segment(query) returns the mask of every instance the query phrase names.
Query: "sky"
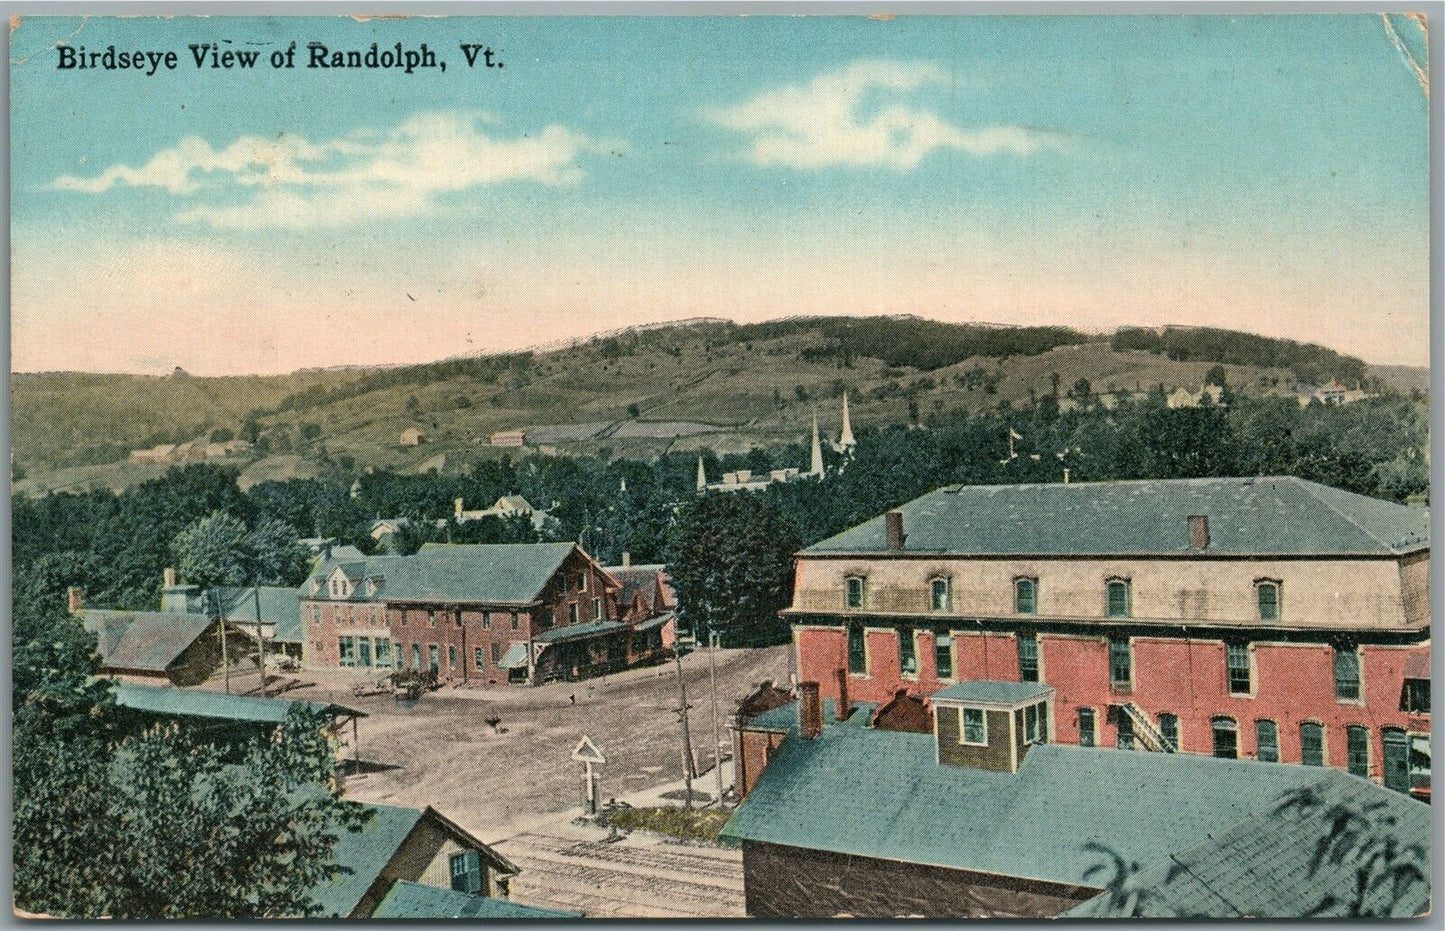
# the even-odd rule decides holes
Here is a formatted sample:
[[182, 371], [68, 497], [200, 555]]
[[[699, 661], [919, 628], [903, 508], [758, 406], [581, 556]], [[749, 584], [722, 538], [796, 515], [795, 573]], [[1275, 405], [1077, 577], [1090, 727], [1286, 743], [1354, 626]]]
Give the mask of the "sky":
[[[12, 369], [268, 375], [308, 367], [401, 363], [528, 347], [615, 328], [699, 316], [755, 321], [791, 315], [911, 313], [942, 320], [1110, 329], [1120, 325], [1210, 325], [1320, 343], [1379, 364], [1429, 364], [1428, 102], [1408, 57], [1423, 59], [1413, 23], [1366, 14], [1264, 16], [445, 18], [25, 18], [12, 35]], [[447, 69], [308, 68], [312, 41], [334, 50], [428, 46]], [[175, 51], [176, 69], [60, 69], [60, 49]], [[190, 44], [262, 53], [252, 69], [196, 68]], [[487, 46], [503, 67], [467, 66], [462, 43]], [[294, 68], [269, 64], [295, 42]]]

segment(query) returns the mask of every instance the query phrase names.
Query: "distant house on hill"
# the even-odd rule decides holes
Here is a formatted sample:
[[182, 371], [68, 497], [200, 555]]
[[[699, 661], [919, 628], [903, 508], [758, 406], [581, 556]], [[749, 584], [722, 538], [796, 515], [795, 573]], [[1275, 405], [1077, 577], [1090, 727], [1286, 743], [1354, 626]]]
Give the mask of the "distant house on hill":
[[507, 447], [516, 448], [525, 446], [526, 434], [524, 430], [515, 429], [495, 432], [490, 435], [490, 444], [494, 447]]
[[503, 518], [510, 517], [529, 517], [535, 529], [542, 529], [548, 517], [548, 512], [534, 509], [528, 500], [520, 495], [500, 496], [489, 508], [478, 510], [465, 510], [463, 498], [454, 499], [454, 519], [459, 523], [481, 520], [491, 517]]
[[1172, 409], [1199, 407], [1204, 404], [1206, 397], [1211, 404], [1221, 404], [1223, 399], [1223, 388], [1217, 385], [1205, 385], [1199, 391], [1194, 392], [1182, 387], [1178, 388], [1167, 397], [1167, 406]]
[[425, 439], [425, 434], [418, 428], [414, 427], [410, 427], [400, 433], [399, 445], [412, 447], [421, 445]]

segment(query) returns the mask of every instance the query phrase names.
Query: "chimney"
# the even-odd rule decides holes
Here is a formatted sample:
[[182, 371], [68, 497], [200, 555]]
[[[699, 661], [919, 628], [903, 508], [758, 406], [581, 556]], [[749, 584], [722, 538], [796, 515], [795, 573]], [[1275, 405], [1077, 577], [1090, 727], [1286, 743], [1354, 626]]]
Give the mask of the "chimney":
[[458, 519], [460, 519], [463, 513], [464, 508], [463, 503], [463, 498], [457, 497], [459, 498], [454, 499], [454, 516]]
[[846, 669], [839, 668], [836, 672], [838, 688], [838, 697], [835, 709], [835, 719], [840, 722], [846, 721], [851, 716], [852, 710], [848, 688], [848, 673]]
[[68, 605], [68, 612], [73, 615], [81, 613], [84, 609], [84, 598], [82, 588], [75, 586], [69, 586], [67, 589]]
[[798, 688], [798, 710], [799, 720], [798, 725], [799, 735], [805, 739], [815, 739], [821, 735], [823, 728], [823, 718], [819, 683], [811, 681], [800, 682]]
[[625, 550], [622, 554], [622, 560], [621, 564], [624, 569], [631, 566], [630, 552]]
[[1190, 545], [1191, 549], [1199, 550], [1208, 549], [1210, 538], [1207, 516], [1199, 515], [1189, 516]]
[[899, 551], [903, 549], [906, 538], [903, 527], [903, 512], [896, 510], [885, 513], [885, 519], [887, 546], [889, 550]]
[[163, 587], [168, 588], [176, 587], [177, 582], [176, 571], [173, 567], [168, 567], [163, 570]]

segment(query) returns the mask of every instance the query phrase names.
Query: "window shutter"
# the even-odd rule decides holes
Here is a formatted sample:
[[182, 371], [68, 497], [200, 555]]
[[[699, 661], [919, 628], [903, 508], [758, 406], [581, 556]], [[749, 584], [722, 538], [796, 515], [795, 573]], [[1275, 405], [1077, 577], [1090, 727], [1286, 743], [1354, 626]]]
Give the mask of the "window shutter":
[[465, 852], [466, 872], [466, 887], [464, 891], [473, 894], [481, 894], [481, 868], [478, 850], [469, 850]]

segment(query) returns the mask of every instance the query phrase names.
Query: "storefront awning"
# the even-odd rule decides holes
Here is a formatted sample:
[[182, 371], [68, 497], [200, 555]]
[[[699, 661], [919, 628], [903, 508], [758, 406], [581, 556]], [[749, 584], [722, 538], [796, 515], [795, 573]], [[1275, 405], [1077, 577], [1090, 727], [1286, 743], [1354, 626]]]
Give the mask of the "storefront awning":
[[513, 643], [505, 652], [498, 664], [499, 668], [510, 669], [527, 667], [528, 661], [528, 648], [526, 643]]

